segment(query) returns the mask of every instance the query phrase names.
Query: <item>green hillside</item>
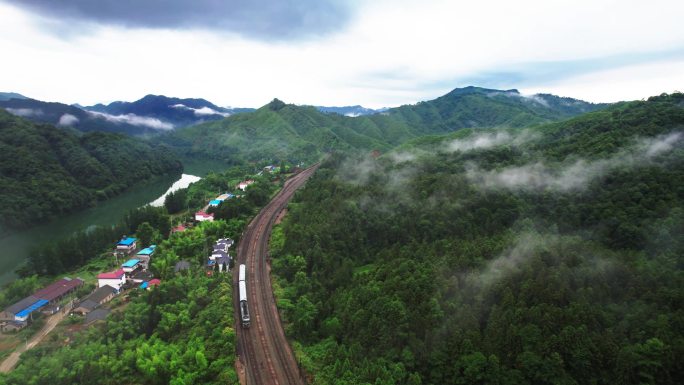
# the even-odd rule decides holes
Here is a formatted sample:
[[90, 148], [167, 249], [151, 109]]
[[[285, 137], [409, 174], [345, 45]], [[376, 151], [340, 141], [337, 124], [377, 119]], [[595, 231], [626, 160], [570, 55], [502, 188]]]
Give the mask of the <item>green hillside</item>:
[[99, 200], [106, 199], [147, 178], [157, 175], [181, 172], [182, 166], [169, 150], [158, 146], [152, 146], [142, 141], [118, 134], [95, 132], [79, 136], [47, 124], [34, 123], [0, 110], [0, 182], [3, 187], [0, 191], [0, 226], [16, 228], [24, 227], [52, 219], [67, 212], [95, 204]]
[[644, 102], [625, 103], [563, 122], [522, 129], [463, 130], [449, 135], [421, 139], [376, 159], [335, 155], [325, 162], [292, 204], [284, 222], [272, 236], [273, 271], [278, 278], [278, 303], [301, 361], [317, 384], [381, 383], [386, 384], [628, 384], [641, 383], [678, 384], [684, 382], [684, 170], [684, 94], [658, 96]]
[[426, 134], [445, 133], [468, 127], [519, 127], [559, 120], [605, 107], [577, 100], [549, 95], [536, 95], [532, 98], [522, 96], [515, 90], [503, 91], [469, 87], [455, 90], [435, 100], [394, 108], [378, 114], [355, 117], [322, 113], [314, 107], [289, 105], [277, 99], [254, 112], [229, 117], [223, 120], [180, 129], [163, 137], [161, 141], [170, 144], [186, 154], [217, 157], [234, 162], [262, 160], [286, 160], [297, 161], [318, 159], [321, 154], [336, 150], [379, 150], [383, 152], [406, 141]]

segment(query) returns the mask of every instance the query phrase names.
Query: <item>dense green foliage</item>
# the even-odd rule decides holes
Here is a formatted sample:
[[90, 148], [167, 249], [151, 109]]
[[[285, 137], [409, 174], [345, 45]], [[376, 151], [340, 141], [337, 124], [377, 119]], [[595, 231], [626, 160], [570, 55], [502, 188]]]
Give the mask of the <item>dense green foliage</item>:
[[61, 127], [62, 129], [69, 130], [75, 133], [96, 131], [118, 133], [133, 135], [147, 135], [156, 133], [158, 131], [150, 127], [131, 124], [121, 121], [114, 121], [106, 119], [104, 116], [90, 113], [78, 107], [61, 103], [53, 102], [45, 102], [28, 98], [20, 98], [4, 99], [0, 98], [0, 108], [8, 111], [37, 123], [45, 123]]
[[673, 94], [618, 106], [567, 121], [525, 130], [470, 130], [440, 138], [427, 138], [376, 160], [331, 157], [297, 196], [284, 223], [272, 240], [273, 269], [279, 278], [278, 304], [285, 316], [288, 334], [298, 340], [300, 359], [314, 376], [316, 384], [586, 384], [678, 384], [684, 382], [684, 155], [684, 94]]
[[184, 188], [170, 193], [165, 197], [164, 206], [170, 214], [174, 214], [179, 212], [187, 208], [188, 196], [188, 189]]
[[121, 135], [96, 132], [79, 136], [46, 124], [36, 124], [0, 110], [0, 185], [0, 226], [17, 228], [47, 221], [73, 210], [90, 206], [119, 193], [136, 183], [154, 176], [181, 172], [183, 166], [167, 148], [160, 146], [151, 146], [144, 142]]
[[271, 160], [310, 161], [317, 160], [322, 153], [338, 150], [378, 150], [385, 151], [407, 140], [427, 134], [444, 133], [468, 127], [492, 127], [496, 126], [519, 127], [562, 119], [605, 107], [567, 98], [561, 98], [550, 95], [537, 95], [533, 98], [526, 98], [514, 91], [501, 91], [470, 87], [462, 89], [457, 89], [435, 100], [394, 108], [378, 114], [353, 118], [336, 114], [326, 114], [313, 107], [289, 105], [277, 99], [254, 112], [232, 116], [226, 119], [177, 130], [161, 140], [186, 153], [207, 155], [238, 163], [246, 161]]
[[193, 269], [180, 275], [173, 275], [173, 267], [179, 258], [195, 261], [205, 258], [206, 243], [214, 242], [218, 237], [238, 235], [241, 227], [231, 228], [230, 224], [219, 221], [214, 223], [205, 223], [186, 232], [176, 234], [161, 244], [152, 262], [164, 281], [158, 288], [135, 295], [139, 289], [133, 289], [131, 302], [122, 310], [113, 312], [105, 322], [79, 333], [65, 346], [59, 342], [65, 339], [58, 336], [52, 339], [55, 343], [44, 344], [23, 354], [21, 364], [8, 375], [0, 376], [0, 384], [147, 384], [238, 384], [234, 366], [235, 336], [232, 306], [232, 288], [230, 275], [218, 275], [208, 278], [198, 262], [193, 262]]
[[34, 274], [45, 275], [57, 275], [81, 266], [91, 259], [105, 252], [113, 250], [113, 246], [123, 235], [136, 233], [142, 230], [141, 246], [146, 247], [152, 242], [160, 241], [169, 234], [171, 228], [169, 216], [163, 208], [148, 206], [128, 211], [121, 222], [113, 226], [98, 226], [77, 232], [67, 238], [46, 244], [38, 245], [31, 251], [27, 264], [18, 271], [19, 275], [26, 276]]

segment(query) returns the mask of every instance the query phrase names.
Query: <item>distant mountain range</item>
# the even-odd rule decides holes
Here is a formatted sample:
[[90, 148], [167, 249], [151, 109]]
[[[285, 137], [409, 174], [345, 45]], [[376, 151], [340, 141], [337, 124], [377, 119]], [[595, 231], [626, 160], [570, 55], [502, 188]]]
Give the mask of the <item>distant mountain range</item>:
[[388, 108], [374, 109], [366, 108], [359, 105], [354, 106], [334, 107], [318, 106], [314, 106], [320, 111], [326, 113], [334, 113], [346, 116], [353, 117], [366, 115], [370, 115], [383, 112], [388, 110]]
[[15, 115], [39, 122], [49, 123], [60, 127], [71, 127], [81, 132], [99, 131], [116, 132], [134, 135], [150, 135], [165, 131], [209, 121], [223, 119], [230, 115], [255, 110], [248, 108], [229, 108], [219, 107], [203, 99], [188, 99], [170, 98], [165, 96], [149, 95], [135, 102], [114, 102], [108, 105], [99, 104], [87, 107], [35, 100], [16, 93], [0, 93], [0, 107]]
[[12, 92], [0, 92], [0, 101], [4, 101], [12, 99], [26, 99], [28, 98], [20, 94]]
[[[321, 113], [322, 107], [300, 106], [285, 103], [277, 99], [253, 112], [232, 116], [222, 120], [179, 129], [157, 139], [178, 149], [188, 155], [199, 155], [215, 157], [230, 161], [254, 161], [266, 159], [277, 160], [289, 159], [294, 161], [318, 159], [321, 154], [332, 150], [387, 150], [406, 141], [425, 135], [444, 134], [464, 128], [497, 127], [521, 127], [562, 120], [584, 113], [605, 108], [606, 104], [594, 104], [574, 99], [545, 94], [523, 96], [516, 90], [498, 90], [475, 87], [457, 88], [437, 99], [399, 107], [361, 116], [351, 117], [338, 113]], [[351, 113], [352, 110], [341, 109], [336, 111]]]
[[99, 104], [82, 108], [88, 111], [115, 116], [124, 116], [133, 115], [158, 120], [175, 128], [188, 126], [207, 121], [219, 120], [237, 113], [254, 111], [254, 108], [228, 108], [220, 107], [204, 99], [184, 99], [168, 97], [161, 95], [148, 95], [134, 102], [127, 102], [117, 101], [107, 105]]
[[[450, 132], [457, 129], [470, 127], [521, 126], [559, 120], [599, 109], [606, 106], [548, 94], [522, 95], [516, 90], [499, 90], [474, 87], [456, 89], [437, 99], [394, 108], [372, 109], [357, 105], [340, 107], [287, 105], [277, 100], [261, 109], [220, 107], [204, 99], [185, 99], [156, 95], [148, 95], [134, 102], [117, 101], [106, 105], [81, 106], [35, 100], [16, 93], [0, 93], [0, 107], [17, 116], [83, 132], [99, 131], [116, 132], [139, 136], [151, 136], [192, 126], [210, 124], [163, 139], [186, 143], [181, 146], [186, 150], [188, 140], [196, 146], [204, 139], [192, 139], [193, 132], [207, 132], [213, 142], [198, 151], [231, 157], [251, 146], [249, 158], [267, 156], [283, 157], [288, 152], [283, 150], [293, 145], [299, 149], [295, 153], [301, 155], [300, 146], [307, 147], [310, 154], [340, 147], [365, 148], [370, 147], [384, 149], [420, 135]], [[271, 146], [253, 148], [262, 141], [276, 141], [281, 151], [272, 151]], [[254, 131], [249, 134], [234, 131], [236, 127], [243, 125]], [[232, 143], [226, 143], [215, 136], [230, 136]], [[220, 150], [223, 142], [227, 147], [227, 152]], [[267, 120], [266, 114], [272, 115], [273, 120]], [[260, 137], [273, 132], [273, 137]], [[232, 149], [239, 144], [240, 151]]]
[[58, 129], [54, 125], [38, 123], [8, 113], [0, 109], [0, 209], [0, 228], [21, 228], [51, 220], [74, 210], [94, 205], [98, 201], [107, 199], [117, 195], [129, 187], [153, 176], [167, 174], [181, 174], [182, 164], [168, 148], [152, 145], [146, 141], [115, 133], [93, 132], [75, 135], [72, 130]]

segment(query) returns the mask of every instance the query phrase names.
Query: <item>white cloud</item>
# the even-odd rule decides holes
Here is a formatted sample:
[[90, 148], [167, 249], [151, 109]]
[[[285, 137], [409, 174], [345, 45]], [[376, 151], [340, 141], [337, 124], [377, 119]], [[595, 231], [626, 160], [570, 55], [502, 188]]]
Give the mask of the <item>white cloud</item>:
[[170, 130], [174, 128], [174, 124], [163, 122], [156, 118], [140, 116], [134, 114], [116, 115], [112, 115], [100, 112], [88, 111], [91, 114], [105, 119], [108, 121], [116, 123], [124, 123], [142, 127], [146, 127], [158, 130]]
[[466, 138], [453, 140], [446, 145], [446, 150], [450, 152], [460, 151], [463, 152], [476, 149], [484, 149], [506, 144], [514, 146], [519, 146], [529, 141], [537, 139], [539, 135], [528, 130], [524, 130], [514, 134], [510, 134], [504, 131], [498, 131], [490, 133], [480, 134], [476, 134]]
[[66, 113], [61, 116], [59, 120], [58, 125], [63, 126], [72, 126], [77, 123], [79, 122], [79, 120], [76, 116]]
[[[680, 28], [684, 2], [669, 0], [637, 1], [541, 0], [462, 2], [445, 0], [407, 1], [378, 0], [371, 2], [355, 2], [354, 17], [346, 29], [325, 37], [285, 43], [254, 42], [232, 35], [186, 30], [155, 30], [91, 25], [87, 33], [72, 30], [67, 38], [51, 34], [43, 27], [45, 20], [4, 3], [0, 3], [0, 50], [13, 53], [13, 60], [3, 63], [0, 84], [36, 98], [88, 105], [116, 100], [133, 100], [145, 93], [203, 97], [221, 105], [262, 106], [276, 96], [290, 103], [314, 105], [341, 105], [360, 104], [370, 107], [395, 105], [433, 98], [484, 72], [505, 72], [514, 66], [598, 59], [606, 56], [682, 50], [684, 46], [684, 29]], [[616, 63], [609, 69], [591, 69], [578, 73], [559, 74], [558, 79], [520, 83], [513, 75], [499, 82], [500, 87], [516, 87], [528, 93], [549, 92], [595, 101], [641, 98], [683, 87], [684, 67], [680, 60], [657, 57], [628, 70], [623, 63]], [[654, 74], [645, 70], [649, 65], [662, 70]], [[54, 65], [42, 66], [46, 60]]]
[[222, 116], [227, 117], [231, 115], [230, 113], [222, 112], [218, 111], [206, 106], [198, 109], [194, 108], [181, 104], [177, 104], [169, 107], [180, 109], [184, 109], [193, 111], [196, 116], [200, 117], [212, 115], [218, 115]]
[[41, 109], [23, 108], [6, 108], [7, 111], [12, 114], [17, 116], [26, 117], [40, 116], [43, 115], [43, 111]]
[[584, 189], [592, 180], [603, 177], [613, 170], [622, 167], [633, 167], [651, 162], [656, 157], [674, 149], [684, 137], [680, 131], [652, 138], [641, 139], [637, 143], [610, 157], [591, 161], [580, 159], [569, 165], [552, 167], [541, 162], [519, 166], [512, 166], [497, 170], [483, 170], [474, 164], [469, 165], [466, 171], [467, 178], [480, 187], [488, 189], [539, 190], [571, 191]]

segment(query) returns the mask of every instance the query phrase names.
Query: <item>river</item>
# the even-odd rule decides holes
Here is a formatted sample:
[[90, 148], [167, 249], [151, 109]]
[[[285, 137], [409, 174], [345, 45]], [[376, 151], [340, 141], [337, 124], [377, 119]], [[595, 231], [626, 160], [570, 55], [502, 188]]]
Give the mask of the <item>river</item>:
[[53, 241], [64, 238], [77, 231], [98, 225], [112, 225], [121, 220], [127, 211], [156, 201], [172, 190], [185, 187], [190, 183], [198, 180], [211, 171], [220, 171], [226, 168], [226, 165], [216, 161], [184, 161], [184, 170], [187, 174], [172, 176], [158, 177], [132, 187], [117, 197], [101, 202], [97, 206], [67, 215], [57, 220], [22, 231], [11, 233], [0, 238], [0, 286], [16, 278], [14, 271], [27, 259], [31, 248], [47, 241]]

